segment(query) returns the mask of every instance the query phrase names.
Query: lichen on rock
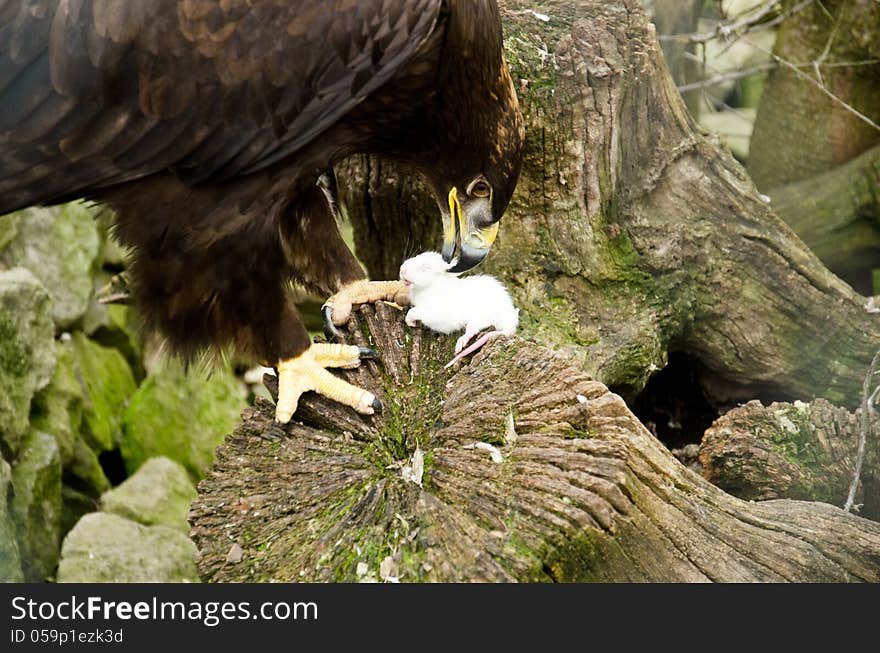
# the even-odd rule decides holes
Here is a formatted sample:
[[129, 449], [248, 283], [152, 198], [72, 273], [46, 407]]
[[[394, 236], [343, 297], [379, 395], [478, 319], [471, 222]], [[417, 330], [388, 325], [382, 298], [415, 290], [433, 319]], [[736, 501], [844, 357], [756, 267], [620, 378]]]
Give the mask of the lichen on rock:
[[58, 446], [53, 436], [32, 429], [23, 440], [18, 461], [12, 471], [13, 496], [11, 503], [12, 514], [15, 525], [23, 572], [27, 581], [42, 581], [52, 576], [58, 557], [61, 521], [61, 463]]
[[31, 401], [34, 393], [49, 383], [55, 363], [54, 328], [48, 313], [50, 298], [44, 287], [29, 271], [22, 268], [0, 271], [0, 444], [8, 456], [17, 451], [21, 438], [27, 430]]
[[146, 526], [111, 513], [95, 512], [84, 516], [68, 534], [63, 543], [57, 577], [59, 583], [84, 582], [199, 582], [195, 563], [198, 553], [194, 544], [181, 531], [162, 525]]
[[0, 259], [10, 267], [19, 266], [29, 269], [45, 286], [53, 300], [51, 315], [58, 329], [69, 328], [82, 318], [86, 311], [93, 288], [92, 276], [100, 249], [100, 237], [91, 211], [84, 203], [74, 202], [55, 207], [35, 207], [22, 210], [17, 216], [5, 216], [2, 220], [16, 219], [16, 235], [0, 253]]

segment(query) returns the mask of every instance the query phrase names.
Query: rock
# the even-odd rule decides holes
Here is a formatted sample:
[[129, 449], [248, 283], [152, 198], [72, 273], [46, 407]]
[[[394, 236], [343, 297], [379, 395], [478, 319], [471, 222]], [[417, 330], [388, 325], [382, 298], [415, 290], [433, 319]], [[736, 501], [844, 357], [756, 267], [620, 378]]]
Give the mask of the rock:
[[116, 488], [105, 493], [100, 500], [104, 511], [119, 515], [149, 526], [160, 524], [188, 532], [187, 514], [191, 503], [197, 495], [195, 488], [184, 468], [165, 456], [148, 459], [136, 473]]
[[190, 539], [178, 530], [161, 525], [147, 527], [114, 514], [95, 512], [84, 516], [68, 534], [63, 543], [57, 578], [58, 583], [77, 582], [199, 582], [196, 566], [197, 549]]
[[129, 364], [137, 381], [142, 381], [145, 375], [143, 363], [144, 351], [143, 340], [139, 330], [140, 324], [136, 312], [129, 306], [118, 304], [105, 305], [106, 313], [106, 319], [91, 335], [92, 340], [104, 346], [118, 350], [125, 358]]
[[32, 404], [31, 427], [54, 436], [58, 444], [65, 476], [82, 491], [96, 499], [111, 486], [102, 469], [95, 452], [85, 441], [82, 436], [84, 413], [84, 385], [78, 377], [74, 346], [70, 339], [56, 342], [57, 365], [50, 384], [34, 396]]
[[91, 447], [97, 452], [114, 449], [118, 444], [122, 430], [122, 418], [126, 404], [137, 388], [132, 371], [125, 359], [118, 351], [94, 343], [81, 332], [77, 332], [72, 335], [71, 342], [74, 360], [74, 370], [84, 389], [83, 436]]
[[0, 271], [0, 443], [4, 444], [7, 455], [17, 452], [21, 438], [27, 430], [31, 399], [36, 391], [46, 386], [51, 379], [55, 362], [54, 327], [49, 314], [51, 300], [40, 282], [28, 271], [22, 268]]
[[11, 493], [11, 469], [8, 463], [0, 457], [0, 582], [20, 582], [24, 580], [14, 524], [9, 505], [9, 497]]
[[86, 310], [82, 318], [80, 327], [83, 332], [90, 337], [94, 336], [95, 331], [109, 324], [109, 316], [108, 305], [100, 302], [97, 296], [98, 291], [108, 282], [112, 275], [100, 269], [93, 277], [93, 291], [90, 296]]
[[58, 559], [61, 517], [61, 464], [58, 446], [53, 436], [31, 429], [23, 441], [18, 461], [12, 471], [13, 496], [11, 506], [25, 579], [29, 581], [42, 581], [51, 577]]
[[124, 430], [120, 450], [129, 474], [133, 474], [147, 459], [157, 456], [166, 456], [184, 466], [194, 481], [199, 480], [211, 466], [214, 458], [214, 449], [233, 428], [245, 403], [240, 383], [231, 372], [216, 370], [209, 379], [197, 374], [186, 374], [180, 364], [169, 361], [163, 368], [148, 377], [132, 398], [124, 418]]
[[99, 504], [99, 499], [65, 484], [62, 487], [61, 494], [62, 502], [61, 533], [68, 533], [84, 515], [98, 510]]
[[11, 267], [18, 266], [29, 269], [44, 285], [53, 299], [52, 318], [59, 329], [68, 328], [82, 318], [86, 311], [93, 288], [92, 274], [95, 270], [101, 242], [92, 212], [84, 203], [76, 202], [54, 207], [33, 207], [18, 212], [17, 235], [0, 254], [0, 259]]
[[3, 251], [17, 236], [18, 234], [18, 225], [22, 216], [14, 213], [0, 216], [0, 255]]
[[62, 464], [67, 465], [73, 457], [75, 442], [79, 436], [83, 414], [83, 388], [75, 373], [73, 352], [71, 342], [55, 341], [56, 361], [55, 369], [49, 384], [34, 396], [32, 403], [30, 421], [32, 427], [55, 436], [59, 446]]
[[98, 457], [94, 450], [80, 437], [75, 442], [74, 453], [70, 461], [64, 468], [65, 478], [69, 483], [74, 484], [90, 496], [96, 498], [109, 489], [111, 485], [105, 474]]

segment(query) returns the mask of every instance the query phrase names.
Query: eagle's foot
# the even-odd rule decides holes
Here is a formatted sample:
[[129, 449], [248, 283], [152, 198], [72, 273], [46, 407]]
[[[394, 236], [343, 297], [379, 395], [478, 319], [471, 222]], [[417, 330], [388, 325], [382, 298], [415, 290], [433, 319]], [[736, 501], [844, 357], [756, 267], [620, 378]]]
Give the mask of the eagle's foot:
[[297, 409], [300, 396], [306, 391], [314, 391], [334, 401], [350, 406], [360, 413], [370, 415], [382, 409], [382, 404], [374, 395], [335, 376], [325, 369], [329, 367], [344, 368], [356, 368], [362, 359], [375, 357], [375, 352], [367, 348], [338, 344], [316, 343], [297, 357], [281, 361], [277, 364], [278, 380], [278, 400], [276, 406], [276, 422], [288, 423]]
[[401, 281], [378, 281], [358, 280], [343, 287], [339, 292], [328, 298], [322, 308], [322, 315], [325, 333], [329, 339], [342, 340], [342, 333], [336, 328], [345, 324], [349, 320], [353, 307], [360, 304], [371, 303], [381, 301], [388, 301], [403, 305], [408, 304], [408, 291]]

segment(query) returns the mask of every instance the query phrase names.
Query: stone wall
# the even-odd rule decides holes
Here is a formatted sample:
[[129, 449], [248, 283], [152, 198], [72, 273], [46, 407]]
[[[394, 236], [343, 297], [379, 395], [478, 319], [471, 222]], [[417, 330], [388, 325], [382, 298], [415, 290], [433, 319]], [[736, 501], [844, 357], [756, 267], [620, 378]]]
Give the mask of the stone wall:
[[187, 375], [176, 361], [148, 353], [133, 309], [122, 305], [101, 305], [94, 293], [125, 266], [125, 254], [107, 234], [91, 208], [80, 202], [57, 207], [33, 208], [0, 217], [0, 581], [195, 580], [195, 548], [187, 537], [186, 512], [197, 482], [213, 462], [213, 450], [234, 425], [247, 397], [247, 388], [227, 368]]

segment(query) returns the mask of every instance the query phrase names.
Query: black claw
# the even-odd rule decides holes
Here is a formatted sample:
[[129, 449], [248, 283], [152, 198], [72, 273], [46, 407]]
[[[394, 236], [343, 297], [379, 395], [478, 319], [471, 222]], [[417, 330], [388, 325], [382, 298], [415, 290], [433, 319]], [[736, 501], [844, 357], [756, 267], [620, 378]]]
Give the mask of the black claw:
[[359, 358], [362, 360], [378, 359], [379, 357], [377, 351], [371, 348], [367, 347], [359, 347]]
[[332, 320], [332, 306], [324, 305], [321, 310], [324, 333], [328, 340], [340, 342], [343, 338], [342, 332], [337, 329]]
[[381, 413], [384, 409], [384, 407], [382, 403], [378, 398], [374, 398], [373, 402], [372, 403], [372, 407], [376, 413]]

